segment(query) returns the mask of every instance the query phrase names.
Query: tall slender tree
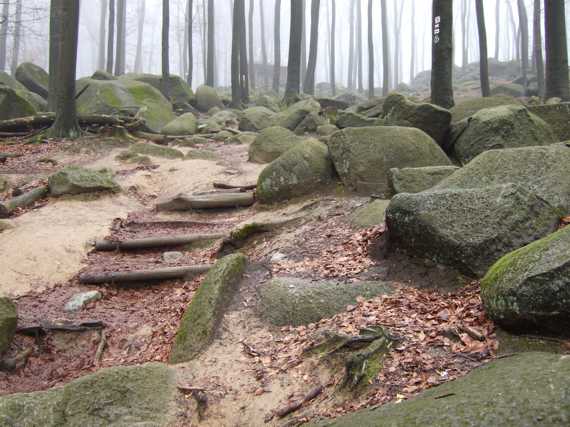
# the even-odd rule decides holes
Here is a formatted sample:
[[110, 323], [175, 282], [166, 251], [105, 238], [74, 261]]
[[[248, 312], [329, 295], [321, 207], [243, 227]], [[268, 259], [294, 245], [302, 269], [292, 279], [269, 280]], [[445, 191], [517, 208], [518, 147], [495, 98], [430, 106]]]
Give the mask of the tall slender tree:
[[416, 33], [416, 17], [415, 19], [416, 14], [414, 9], [414, 5], [412, 2], [411, 25], [411, 51], [410, 58], [411, 56], [410, 67], [410, 82], [413, 82], [416, 72]]
[[432, 62], [431, 85], [431, 102], [445, 108], [450, 108], [454, 106], [452, 78], [453, 68], [453, 0], [433, 0], [432, 23], [433, 27], [432, 32]]
[[187, 23], [188, 41], [187, 49], [188, 55], [188, 73], [186, 79], [187, 83], [192, 87], [193, 77], [193, 73], [194, 69], [193, 65], [194, 61], [193, 46], [193, 0], [187, 0]]
[[275, 0], [274, 21], [274, 60], [273, 81], [272, 88], [275, 93], [279, 92], [280, 85], [281, 71], [281, 4], [281, 0]]
[[497, 62], [499, 60], [500, 40], [500, 28], [501, 18], [500, 9], [501, 11], [500, 4], [501, 0], [496, 0], [495, 15], [496, 28], [495, 33], [495, 52], [494, 57]]
[[0, 71], [6, 71], [7, 48], [7, 44], [9, 21], [9, 8], [10, 4], [8, 0], [4, 0], [2, 7], [2, 22], [0, 26]]
[[521, 72], [523, 80], [523, 85], [526, 91], [528, 88], [528, 79], [527, 75], [529, 66], [529, 36], [528, 19], [527, 14], [526, 7], [523, 0], [517, 0], [519, 20], [520, 35], [521, 41]]
[[394, 87], [397, 88], [402, 79], [401, 76], [402, 70], [401, 61], [402, 63], [401, 46], [401, 30], [403, 14], [403, 8], [406, 0], [398, 0], [394, 2], [394, 11], [395, 15], [394, 24], [394, 44], [395, 48], [394, 55]]
[[483, 3], [483, 0], [475, 0], [476, 6], [476, 13], [479, 39], [480, 61], [480, 77], [482, 96], [486, 97], [490, 96], [490, 90], [488, 62], [487, 41], [485, 18]]
[[545, 97], [545, 86], [544, 63], [542, 48], [541, 9], [541, 4], [540, 0], [534, 0], [533, 5], [533, 55], [537, 78], [538, 92], [540, 97]]
[[383, 66], [383, 95], [385, 96], [389, 94], [390, 88], [390, 46], [387, 15], [387, 9], [386, 0], [381, 0], [381, 8], [382, 30], [382, 40], [383, 50], [382, 54]]
[[170, 20], [170, 0], [162, 0], [162, 53], [161, 57], [162, 69], [162, 75], [163, 79], [167, 79], [170, 74], [169, 59], [169, 42]]
[[356, 37], [357, 59], [356, 63], [357, 69], [357, 86], [359, 92], [363, 92], [364, 88], [363, 79], [363, 52], [362, 39], [363, 35], [362, 26], [362, 13], [361, 0], [356, 0], [357, 4], [357, 22]]
[[257, 81], [256, 76], [255, 64], [254, 45], [255, 34], [254, 33], [254, 0], [249, 0], [248, 28], [249, 37], [248, 38], [248, 45], [249, 79], [251, 90], [255, 90]]
[[515, 21], [515, 17], [511, 2], [510, 0], [507, 0], [508, 13], [508, 17], [511, 25], [513, 46], [514, 44], [515, 57], [517, 61], [520, 60], [520, 50], [521, 44], [520, 46], [519, 39], [520, 33], [518, 29]]
[[297, 97], [300, 91], [300, 84], [301, 78], [300, 74], [301, 68], [301, 55], [302, 33], [299, 29], [301, 26], [304, 18], [303, 13], [303, 0], [291, 0], [291, 17], [290, 30], [287, 81], [284, 100], [287, 104], [293, 102]]
[[108, 32], [107, 59], [106, 70], [109, 73], [113, 73], [114, 57], [115, 31], [115, 0], [109, 0], [109, 9]]
[[117, 0], [117, 33], [116, 48], [115, 71], [115, 75], [121, 75], [125, 74], [126, 50], [126, 0]]
[[237, 109], [247, 102], [248, 92], [248, 70], [247, 53], [245, 50], [246, 43], [245, 38], [245, 5], [244, 0], [234, 0], [233, 11], [232, 44], [231, 76], [232, 96], [232, 106]]
[[305, 93], [314, 95], [315, 89], [315, 74], [317, 55], [319, 28], [320, 6], [320, 0], [312, 0], [311, 9], [311, 21], [310, 42], [309, 57], [306, 75], [305, 76], [303, 87]]
[[261, 52], [262, 60], [262, 64], [264, 71], [264, 86], [267, 87], [268, 85], [267, 76], [268, 64], [268, 60], [266, 44], [265, 33], [265, 20], [264, 5], [263, 7], [264, 2], [263, 0], [259, 0], [260, 25]]
[[12, 75], [15, 75], [19, 60], [20, 49], [22, 34], [22, 0], [17, 0], [16, 5], [16, 12], [14, 34], [14, 39], [12, 49], [12, 63], [11, 67]]
[[80, 0], [51, 0], [50, 11], [50, 71], [49, 90], [50, 96], [53, 100], [56, 118], [54, 123], [47, 133], [48, 137], [59, 138], [76, 138], [81, 134], [77, 118], [75, 95], [75, 84], [77, 60], [77, 54], [79, 19]]
[[566, 101], [570, 100], [570, 94], [568, 68], [568, 60], [566, 30], [565, 7], [565, 2], [558, 0], [544, 0], [545, 22], [546, 65], [546, 98], [558, 97]]
[[301, 31], [302, 35], [301, 54], [301, 69], [300, 76], [302, 82], [305, 79], [307, 64], [307, 53], [306, 48], [307, 44], [306, 25], [306, 0], [302, 0], [302, 15], [303, 15]]
[[215, 17], [214, 0], [208, 0], [208, 13], [207, 36], [207, 64], [206, 85], [211, 86], [215, 86]]
[[330, 79], [332, 95], [336, 96], [336, 39], [336, 0], [331, 0], [331, 16], [330, 39]]
[[97, 65], [99, 71], [105, 69], [105, 65], [106, 31], [106, 26], [108, 6], [108, 0], [101, 0], [100, 17], [99, 25], [98, 58]]
[[469, 61], [468, 56], [469, 46], [468, 39], [469, 35], [468, 20], [468, 0], [461, 0], [461, 16], [462, 30], [461, 28], [462, 34], [462, 67], [465, 68], [468, 64]]
[[138, 25], [137, 44], [134, 69], [136, 73], [142, 73], [142, 47], [144, 30], [145, 16], [145, 8], [146, 4], [145, 0], [139, 0], [138, 11]]
[[368, 24], [367, 28], [368, 36], [368, 95], [371, 99], [374, 95], [374, 52], [373, 31], [372, 27], [373, 23], [373, 0], [368, 0]]
[[354, 68], [354, 53], [355, 49], [354, 47], [355, 43], [354, 38], [354, 22], [355, 0], [349, 0], [349, 40], [348, 63], [348, 76], [347, 85], [349, 90], [353, 90], [354, 88], [353, 72]]

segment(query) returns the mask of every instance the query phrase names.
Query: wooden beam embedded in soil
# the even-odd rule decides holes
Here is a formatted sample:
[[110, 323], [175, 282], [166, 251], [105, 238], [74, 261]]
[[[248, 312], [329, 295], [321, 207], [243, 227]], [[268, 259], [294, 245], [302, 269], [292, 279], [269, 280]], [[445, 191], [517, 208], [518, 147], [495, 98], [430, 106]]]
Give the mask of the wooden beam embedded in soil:
[[[55, 113], [44, 113], [39, 115], [18, 118], [0, 121], [0, 132], [21, 132], [50, 127], [55, 120]], [[121, 116], [116, 116], [97, 114], [92, 114], [88, 115], [80, 115], [78, 119], [81, 126], [123, 126], [129, 130], [144, 127], [144, 121], [135, 117]]]
[[234, 185], [220, 182], [213, 182], [213, 187], [217, 189], [229, 189], [238, 190], [241, 192], [249, 191], [254, 190], [257, 188], [257, 184]]
[[216, 233], [218, 234], [198, 234], [178, 236], [151, 237], [147, 238], [125, 240], [121, 241], [101, 240], [95, 242], [95, 250], [100, 251], [127, 250], [134, 250], [155, 248], [164, 247], [169, 247], [185, 245], [193, 243], [220, 239], [226, 237], [226, 234]]
[[48, 194], [49, 190], [47, 186], [41, 186], [23, 194], [19, 196], [13, 198], [4, 202], [0, 202], [0, 218], [5, 218], [9, 216], [15, 209], [20, 208], [26, 207], [31, 205]]
[[118, 271], [113, 272], [91, 273], [84, 273], [79, 276], [79, 282], [83, 284], [127, 283], [151, 281], [161, 281], [187, 278], [187, 277], [204, 273], [210, 270], [211, 265], [197, 265], [195, 266], [174, 267], [152, 270]]
[[254, 204], [255, 198], [253, 193], [215, 193], [206, 195], [190, 195], [180, 194], [163, 202], [157, 203], [156, 208], [160, 211], [184, 211], [196, 209], [220, 209], [227, 208], [248, 207]]

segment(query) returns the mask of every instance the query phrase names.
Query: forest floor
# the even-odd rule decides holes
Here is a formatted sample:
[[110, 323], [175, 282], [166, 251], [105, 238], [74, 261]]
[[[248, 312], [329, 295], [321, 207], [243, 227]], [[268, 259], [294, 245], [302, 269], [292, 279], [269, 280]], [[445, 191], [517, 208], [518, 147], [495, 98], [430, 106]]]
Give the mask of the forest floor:
[[[32, 208], [18, 211], [8, 221], [15, 227], [0, 234], [0, 294], [12, 295], [18, 307], [20, 330], [36, 331], [36, 335], [18, 333], [8, 357], [30, 348], [32, 352], [25, 366], [15, 372], [0, 372], [0, 394], [45, 390], [104, 367], [159, 361], [166, 362], [180, 319], [203, 277], [136, 286], [87, 286], [79, 283], [79, 273], [208, 263], [214, 261], [221, 241], [204, 246], [179, 248], [184, 257], [167, 264], [160, 249], [128, 252], [93, 252], [91, 241], [100, 237], [131, 238], [197, 233], [226, 233], [241, 222], [263, 215], [275, 218], [293, 213], [303, 213], [302, 221], [256, 237], [241, 250], [248, 256], [249, 266], [239, 292], [226, 313], [215, 341], [194, 361], [176, 366], [181, 390], [199, 390], [208, 398], [192, 416], [197, 426], [296, 425], [315, 416], [335, 416], [363, 407], [406, 399], [427, 388], [461, 376], [495, 357], [498, 348], [493, 325], [484, 316], [476, 282], [459, 283], [421, 262], [398, 256], [383, 257], [382, 243], [383, 225], [363, 230], [353, 225], [350, 215], [370, 199], [331, 192], [269, 209], [255, 205], [240, 210], [167, 214], [154, 211], [156, 199], [181, 193], [211, 191], [214, 180], [240, 185], [254, 183], [263, 166], [247, 163], [247, 145], [228, 145], [212, 141], [192, 149], [209, 154], [202, 159], [167, 160], [153, 157], [151, 166], [127, 165], [114, 159], [125, 147], [116, 141], [91, 137], [76, 141], [24, 145], [5, 140], [0, 151], [17, 155], [0, 164], [0, 171], [24, 190], [43, 184], [48, 175], [69, 164], [113, 169], [123, 190], [120, 194], [40, 200]], [[307, 326], [274, 328], [257, 316], [258, 289], [274, 275], [338, 281], [381, 280], [397, 282], [395, 293], [368, 301], [362, 299], [338, 315]], [[382, 372], [365, 391], [356, 395], [338, 391], [342, 368], [303, 355], [322, 331], [331, 330], [353, 334], [363, 327], [384, 325], [397, 340], [385, 360]], [[62, 309], [72, 295], [88, 290], [99, 290], [104, 297], [74, 314]], [[58, 325], [66, 321], [83, 327], [76, 331], [49, 330], [46, 334], [37, 334], [43, 324]], [[280, 421], [280, 411], [311, 394], [314, 399]], [[104, 329], [89, 326], [103, 323]]]

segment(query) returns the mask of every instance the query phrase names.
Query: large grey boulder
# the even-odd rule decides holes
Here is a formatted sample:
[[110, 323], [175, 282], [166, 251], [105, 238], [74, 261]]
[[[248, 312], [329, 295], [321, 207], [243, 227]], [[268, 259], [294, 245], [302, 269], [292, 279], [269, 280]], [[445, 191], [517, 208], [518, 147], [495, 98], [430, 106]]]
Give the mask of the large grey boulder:
[[391, 245], [402, 249], [416, 256], [428, 258], [436, 262], [450, 266], [469, 276], [482, 277], [493, 263], [504, 255], [552, 232], [557, 228], [559, 221], [559, 212], [541, 198], [514, 184], [508, 184], [472, 189], [431, 190], [414, 194], [404, 193], [394, 196], [387, 210], [386, 219]]
[[17, 325], [17, 313], [15, 304], [7, 297], [0, 297], [0, 357], [9, 347], [15, 334]]
[[242, 131], [258, 132], [269, 127], [273, 126], [275, 119], [275, 113], [271, 110], [262, 106], [257, 106], [246, 109], [242, 112], [239, 118], [239, 129]]
[[169, 136], [176, 136], [193, 135], [197, 133], [198, 127], [198, 121], [194, 114], [189, 112], [182, 115], [173, 120], [163, 127], [162, 133]]
[[166, 78], [160, 75], [127, 73], [119, 78], [122, 79], [129, 79], [148, 84], [160, 91], [165, 98], [171, 102], [174, 106], [179, 107], [189, 106], [194, 99], [194, 95], [190, 86], [180, 76], [171, 75]]
[[470, 117], [463, 130], [459, 132], [452, 144], [454, 154], [458, 161], [465, 164], [485, 151], [493, 149], [516, 148], [528, 146], [535, 146], [548, 145], [558, 141], [551, 128], [541, 119], [528, 111], [523, 105], [507, 105], [481, 110]]
[[38, 112], [47, 111], [47, 101], [39, 95], [35, 93], [30, 91], [23, 85], [18, 81], [7, 73], [2, 71], [0, 74], [0, 83], [7, 86], [12, 89], [20, 96], [26, 99]]
[[216, 90], [209, 86], [203, 85], [198, 87], [195, 94], [195, 102], [198, 109], [203, 112], [207, 112], [211, 109], [215, 107], [223, 108], [223, 104]]
[[390, 170], [390, 181], [394, 194], [405, 193], [417, 193], [431, 188], [460, 169], [454, 166], [427, 166], [429, 167], [411, 168], [394, 168]]
[[33, 104], [24, 96], [22, 92], [13, 89], [4, 85], [0, 85], [0, 120], [6, 120], [35, 115], [37, 111]]
[[162, 364], [155, 363], [141, 366], [119, 367], [104, 369], [73, 381], [64, 386], [40, 392], [16, 394], [0, 397], [0, 426], [33, 426], [56, 427], [89, 426], [169, 426], [182, 421], [179, 417], [179, 411], [184, 408], [180, 406], [179, 401], [182, 397], [177, 388], [176, 375], [173, 370]]
[[526, 94], [525, 88], [522, 84], [512, 83], [505, 83], [494, 87], [491, 91], [491, 95], [496, 96], [501, 95], [515, 97], [524, 97]]
[[506, 255], [494, 264], [481, 282], [481, 295], [487, 314], [496, 322], [506, 327], [521, 330], [532, 330], [550, 333], [567, 334], [570, 326], [570, 227], [566, 227], [544, 238]]
[[293, 147], [271, 163], [262, 171], [258, 179], [257, 192], [258, 200], [263, 203], [273, 203], [304, 195], [311, 194], [332, 181], [334, 173], [327, 146], [321, 142], [313, 139], [309, 139], [304, 142]]
[[119, 190], [120, 188], [113, 178], [113, 173], [109, 170], [105, 169], [97, 171], [75, 166], [67, 166], [67, 167], [49, 177], [48, 182], [49, 190], [51, 195], [58, 196], [66, 194], [79, 194], [106, 191], [110, 191], [114, 192]]
[[529, 111], [542, 119], [551, 126], [559, 141], [566, 141], [570, 140], [570, 102], [565, 102], [563, 103], [528, 106]]
[[375, 118], [369, 118], [355, 112], [347, 111], [339, 111], [337, 114], [335, 125], [341, 129], [359, 127], [363, 127], [378, 126], [383, 124], [383, 122]]
[[19, 65], [16, 70], [15, 77], [18, 81], [30, 91], [37, 94], [43, 98], [48, 99], [49, 76], [47, 72], [42, 68], [30, 62], [26, 62]]
[[345, 185], [349, 188], [363, 194], [375, 194], [389, 196], [392, 192], [390, 187], [388, 174], [390, 169], [395, 168], [451, 165], [450, 161], [435, 141], [425, 133], [419, 129], [404, 127], [379, 126], [377, 127], [350, 128], [337, 132], [332, 135], [328, 143], [331, 156], [337, 172]]
[[357, 297], [361, 296], [367, 299], [373, 298], [377, 296], [390, 294], [393, 290], [390, 284], [382, 282], [362, 282], [350, 283], [316, 282], [304, 279], [280, 277], [272, 280], [262, 285], [259, 290], [259, 312], [262, 318], [274, 325], [281, 326], [289, 325], [298, 326], [317, 322], [321, 319], [331, 317], [340, 312], [345, 310], [347, 306], [356, 303]]
[[269, 163], [276, 159], [302, 141], [304, 140], [286, 128], [276, 126], [264, 129], [259, 133], [249, 148], [249, 161], [257, 163]]
[[321, 110], [320, 104], [316, 100], [309, 98], [293, 104], [283, 111], [277, 114], [275, 118], [275, 125], [287, 128], [292, 131], [296, 131], [298, 127], [309, 114], [318, 114]]
[[521, 105], [522, 102], [513, 97], [504, 95], [496, 95], [498, 96], [484, 97], [478, 97], [461, 101], [451, 108], [452, 118], [452, 122], [457, 122], [470, 117], [481, 110], [506, 105]]
[[448, 132], [451, 121], [451, 112], [441, 107], [427, 103], [418, 103], [413, 101], [398, 93], [393, 93], [384, 100], [383, 104], [381, 117], [386, 125], [393, 126], [402, 126], [418, 128], [426, 133], [441, 145], [446, 137]]
[[566, 214], [570, 213], [570, 153], [570, 148], [564, 144], [556, 144], [548, 146], [498, 150], [492, 150], [481, 154], [455, 173], [442, 181], [435, 187], [439, 189], [458, 189], [475, 188], [498, 184], [515, 183], [532, 192]]
[[428, 426], [449, 427], [464, 426], [477, 427], [500, 426], [536, 426], [563, 427], [570, 424], [570, 396], [567, 383], [570, 372], [570, 357], [546, 353], [524, 353], [492, 362], [481, 367], [464, 377], [430, 389], [409, 400], [363, 410], [332, 420], [321, 422], [318, 426], [343, 427], [424, 427]]

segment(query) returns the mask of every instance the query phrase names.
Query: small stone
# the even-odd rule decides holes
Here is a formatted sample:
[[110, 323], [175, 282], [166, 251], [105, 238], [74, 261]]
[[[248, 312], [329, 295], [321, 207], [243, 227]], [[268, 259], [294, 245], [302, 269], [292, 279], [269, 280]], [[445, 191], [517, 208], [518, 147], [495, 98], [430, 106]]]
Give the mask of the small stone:
[[175, 251], [172, 251], [168, 252], [164, 252], [162, 256], [162, 261], [168, 264], [175, 264], [179, 262], [183, 257], [183, 253]]
[[69, 312], [73, 312], [81, 310], [85, 305], [91, 302], [99, 300], [103, 297], [102, 293], [98, 291], [90, 291], [76, 294], [67, 302], [64, 308], [64, 311]]
[[278, 262], [282, 261], [286, 259], [286, 255], [282, 253], [278, 252], [277, 252], [271, 256], [271, 262]]

